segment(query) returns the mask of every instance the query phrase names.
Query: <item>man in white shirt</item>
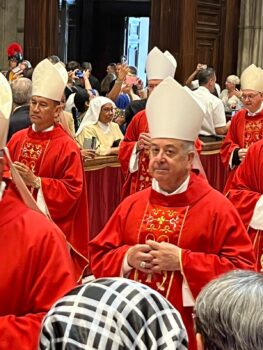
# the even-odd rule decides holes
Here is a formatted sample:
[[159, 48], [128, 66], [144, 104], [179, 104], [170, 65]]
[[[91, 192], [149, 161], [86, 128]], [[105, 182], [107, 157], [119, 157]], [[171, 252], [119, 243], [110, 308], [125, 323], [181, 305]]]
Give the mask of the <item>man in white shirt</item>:
[[213, 68], [208, 67], [208, 68], [201, 71], [198, 73], [199, 88], [193, 92], [194, 97], [204, 105], [205, 110], [205, 114], [201, 128], [200, 132], [199, 134], [203, 136], [222, 135], [226, 134], [230, 123], [226, 123], [226, 119], [225, 115], [224, 106], [221, 100], [212, 94], [215, 88], [216, 76], [215, 72]]

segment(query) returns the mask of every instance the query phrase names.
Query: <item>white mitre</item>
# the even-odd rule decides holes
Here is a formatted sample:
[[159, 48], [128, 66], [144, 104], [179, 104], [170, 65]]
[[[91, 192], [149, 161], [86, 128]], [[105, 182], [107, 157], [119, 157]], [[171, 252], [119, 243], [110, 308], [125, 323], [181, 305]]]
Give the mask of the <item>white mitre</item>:
[[12, 92], [9, 83], [5, 77], [1, 72], [0, 74], [0, 150], [4, 148], [6, 144], [7, 137], [9, 125], [9, 120], [12, 108]]
[[252, 64], [248, 67], [242, 72], [240, 82], [241, 80], [241, 89], [244, 90], [248, 89], [249, 90], [254, 90], [259, 92], [263, 92], [263, 71], [260, 67], [254, 66], [256, 65]]
[[176, 60], [175, 59], [172, 54], [168, 51], [163, 52], [156, 47], [154, 47], [149, 53], [147, 57], [146, 64], [146, 69], [147, 79], [150, 80], [155, 79], [159, 79], [163, 80], [169, 76], [173, 78], [176, 70], [177, 64]]
[[44, 59], [35, 67], [32, 78], [32, 96], [38, 96], [50, 99], [56, 101], [60, 102], [62, 98], [66, 85], [68, 81], [68, 74], [65, 68], [61, 62], [55, 63], [57, 64], [52, 64], [48, 59]]
[[204, 111], [189, 91], [183, 88], [180, 84], [170, 77], [168, 77], [157, 86], [150, 95], [147, 101], [146, 108], [146, 112], [151, 138], [170, 138], [188, 141], [195, 141], [200, 131], [204, 115]]

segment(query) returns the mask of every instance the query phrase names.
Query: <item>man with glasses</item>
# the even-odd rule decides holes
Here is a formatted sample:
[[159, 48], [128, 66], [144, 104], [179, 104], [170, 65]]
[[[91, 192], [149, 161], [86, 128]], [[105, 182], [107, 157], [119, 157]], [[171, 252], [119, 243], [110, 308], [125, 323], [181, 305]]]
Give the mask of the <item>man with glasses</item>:
[[252, 64], [244, 70], [241, 76], [241, 86], [242, 94], [241, 98], [244, 106], [244, 108], [239, 111], [232, 120], [231, 124], [225, 139], [221, 148], [221, 158], [224, 165], [229, 166], [231, 170], [225, 187], [225, 193], [227, 192], [231, 184], [235, 171], [238, 166], [244, 159], [247, 153], [249, 147], [259, 140], [263, 139], [263, 69]]
[[67, 72], [61, 63], [53, 64], [47, 58], [38, 64], [34, 71], [32, 79], [32, 96], [30, 104], [30, 118], [32, 125], [27, 129], [21, 130], [14, 134], [7, 145], [15, 166], [43, 212], [52, 218], [65, 235], [69, 245], [75, 268], [76, 280], [80, 279], [88, 264], [87, 254], [88, 236], [88, 214], [84, 172], [79, 148], [71, 137], [55, 122], [59, 117], [62, 110], [61, 100], [68, 80]]

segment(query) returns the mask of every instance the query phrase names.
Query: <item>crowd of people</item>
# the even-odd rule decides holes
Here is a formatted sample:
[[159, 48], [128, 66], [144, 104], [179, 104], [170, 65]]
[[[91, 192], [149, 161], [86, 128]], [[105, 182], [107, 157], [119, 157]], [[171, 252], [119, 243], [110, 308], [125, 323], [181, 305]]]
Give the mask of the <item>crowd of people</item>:
[[[28, 60], [23, 60], [21, 46], [14, 42], [8, 49], [9, 71], [4, 75], [0, 73], [0, 266], [2, 280], [0, 287], [0, 349], [115, 349], [242, 350], [263, 349], [263, 338], [260, 332], [263, 283], [263, 185], [263, 70], [252, 64], [243, 71], [240, 77], [232, 74], [226, 77], [226, 88], [221, 93], [214, 68], [200, 62], [183, 87], [174, 79], [177, 63], [172, 54], [155, 47], [149, 53], [146, 61], [147, 87], [143, 86], [135, 67], [119, 63], [109, 63], [105, 78], [100, 82], [92, 73], [91, 63], [71, 61], [65, 64], [56, 55], [45, 58], [33, 68]], [[100, 233], [89, 240], [88, 202], [83, 162], [95, 157], [117, 155], [125, 178], [121, 202]], [[211, 137], [222, 139], [221, 155], [224, 165], [231, 169], [223, 194], [211, 187], [206, 178], [199, 156], [204, 141]], [[232, 118], [227, 123], [225, 115], [230, 113]]]

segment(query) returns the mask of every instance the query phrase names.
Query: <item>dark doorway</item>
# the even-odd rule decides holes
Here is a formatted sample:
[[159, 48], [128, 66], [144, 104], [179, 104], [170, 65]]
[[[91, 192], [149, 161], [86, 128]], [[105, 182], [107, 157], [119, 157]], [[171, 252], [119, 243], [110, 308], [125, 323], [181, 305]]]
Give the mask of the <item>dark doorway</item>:
[[93, 0], [72, 0], [67, 3], [68, 19], [68, 32], [67, 55], [67, 60], [75, 60], [80, 62], [87, 61], [91, 62], [93, 67], [93, 74], [101, 80], [106, 73], [105, 72], [108, 63], [113, 62], [119, 62], [120, 58], [123, 53], [123, 48], [125, 28], [125, 17], [150, 17], [151, 7], [151, 0]]

